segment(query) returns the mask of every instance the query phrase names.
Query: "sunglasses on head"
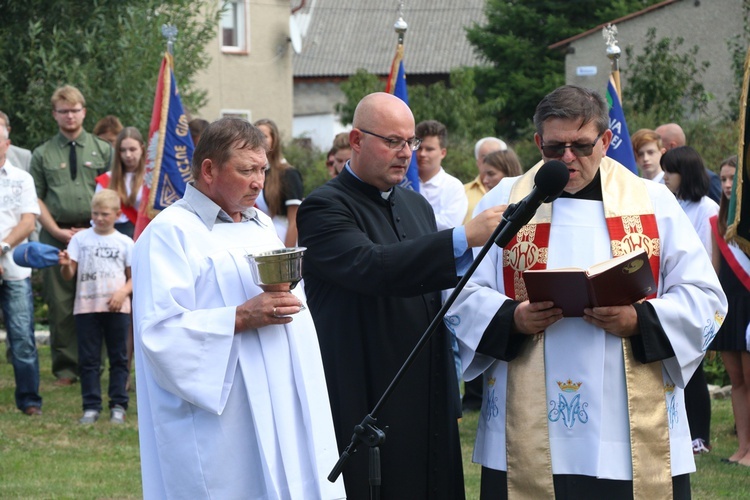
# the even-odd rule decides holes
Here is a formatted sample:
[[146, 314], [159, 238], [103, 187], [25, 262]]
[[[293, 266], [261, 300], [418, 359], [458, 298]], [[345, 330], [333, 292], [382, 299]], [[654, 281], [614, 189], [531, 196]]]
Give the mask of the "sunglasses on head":
[[545, 144], [542, 139], [541, 148], [544, 156], [548, 158], [555, 158], [555, 159], [563, 157], [566, 149], [570, 149], [573, 154], [577, 157], [585, 157], [590, 156], [593, 152], [593, 148], [602, 136], [603, 133], [597, 136], [593, 143], [589, 144], [576, 143], [566, 144], [562, 143], [556, 144]]

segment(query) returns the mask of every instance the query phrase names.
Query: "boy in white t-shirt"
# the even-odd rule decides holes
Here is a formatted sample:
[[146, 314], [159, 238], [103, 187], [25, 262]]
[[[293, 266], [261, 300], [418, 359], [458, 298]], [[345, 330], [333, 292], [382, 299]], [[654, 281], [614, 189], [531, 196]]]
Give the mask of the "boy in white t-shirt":
[[100, 373], [102, 341], [106, 344], [110, 367], [109, 394], [110, 422], [118, 424], [124, 423], [129, 398], [126, 388], [128, 374], [127, 355], [127, 337], [131, 319], [131, 258], [134, 243], [132, 239], [115, 230], [114, 225], [120, 214], [120, 198], [114, 190], [105, 189], [96, 193], [91, 201], [93, 227], [77, 232], [70, 241], [66, 250], [61, 251], [59, 255], [62, 276], [68, 281], [77, 275], [77, 286], [74, 307], [74, 315], [77, 333], [80, 377], [84, 413], [79, 422], [83, 424], [92, 424], [98, 419], [102, 408]]

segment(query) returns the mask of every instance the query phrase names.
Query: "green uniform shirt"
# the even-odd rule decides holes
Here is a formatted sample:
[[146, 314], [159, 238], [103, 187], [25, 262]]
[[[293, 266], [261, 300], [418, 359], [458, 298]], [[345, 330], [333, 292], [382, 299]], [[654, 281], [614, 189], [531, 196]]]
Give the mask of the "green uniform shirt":
[[96, 183], [95, 178], [110, 169], [112, 150], [110, 144], [83, 130], [76, 139], [77, 171], [76, 179], [72, 180], [69, 164], [70, 140], [60, 133], [35, 149], [32, 156], [30, 172], [35, 182], [37, 195], [46, 205], [56, 223], [76, 223], [91, 220], [91, 200], [95, 192]]

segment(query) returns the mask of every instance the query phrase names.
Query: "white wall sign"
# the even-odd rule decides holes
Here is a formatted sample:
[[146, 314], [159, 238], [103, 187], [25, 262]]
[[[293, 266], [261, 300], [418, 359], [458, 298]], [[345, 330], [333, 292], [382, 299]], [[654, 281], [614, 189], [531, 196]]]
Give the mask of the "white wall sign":
[[594, 76], [598, 73], [596, 72], [598, 71], [596, 66], [578, 66], [576, 69], [576, 75], [579, 76]]

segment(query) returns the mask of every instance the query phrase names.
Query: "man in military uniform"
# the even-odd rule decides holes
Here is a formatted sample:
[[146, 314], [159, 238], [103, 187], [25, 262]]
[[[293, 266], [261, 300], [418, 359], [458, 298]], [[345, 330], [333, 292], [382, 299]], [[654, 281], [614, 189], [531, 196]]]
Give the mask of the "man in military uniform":
[[[52, 114], [58, 125], [60, 132], [33, 151], [30, 173], [34, 179], [41, 212], [39, 219], [42, 226], [39, 241], [64, 249], [75, 232], [90, 227], [90, 202], [95, 190], [97, 176], [109, 170], [113, 150], [108, 143], [85, 131], [82, 126], [86, 115], [85, 99], [78, 89], [69, 85], [57, 88], [51, 99]], [[52, 359], [52, 370], [58, 385], [70, 385], [77, 378], [77, 345], [73, 314], [73, 304], [75, 292], [75, 280], [65, 281], [56, 265], [43, 270], [44, 288], [44, 297], [49, 309], [50, 338]]]

